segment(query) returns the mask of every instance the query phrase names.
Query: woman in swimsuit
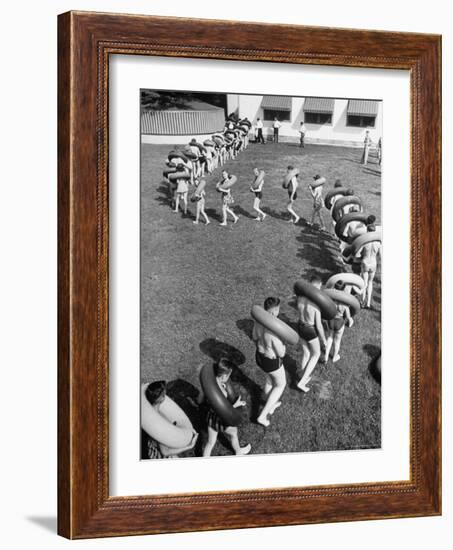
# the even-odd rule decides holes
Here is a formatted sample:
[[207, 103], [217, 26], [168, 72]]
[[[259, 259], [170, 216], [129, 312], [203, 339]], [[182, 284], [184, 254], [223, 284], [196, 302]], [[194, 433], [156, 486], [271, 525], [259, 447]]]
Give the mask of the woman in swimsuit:
[[229, 214], [233, 219], [233, 223], [237, 223], [238, 218], [231, 208], [231, 205], [235, 202], [231, 193], [231, 188], [226, 189], [222, 189], [222, 185], [231, 177], [225, 169], [222, 173], [222, 179], [217, 183], [216, 188], [222, 195], [222, 221], [220, 225], [225, 226], [227, 225], [227, 215]]
[[[288, 199], [287, 209], [291, 216], [289, 223], [293, 223], [297, 224], [301, 218], [296, 213], [293, 208], [294, 202], [297, 198], [297, 189], [299, 184], [297, 175], [294, 175], [291, 179], [287, 188], [288, 194]], [[287, 169], [288, 173], [295, 169], [293, 166], [288, 166]]]
[[[257, 422], [265, 427], [269, 426], [270, 422], [269, 418], [281, 404], [280, 399], [286, 386], [286, 376], [283, 361], [286, 352], [286, 348], [282, 341], [274, 334], [266, 329], [260, 324], [255, 322], [253, 329], [252, 337], [256, 346], [256, 352], [255, 357], [256, 363], [265, 374], [265, 382], [264, 393], [267, 398], [266, 403], [258, 417]], [[278, 298], [270, 297], [264, 301], [264, 309], [272, 315], [277, 317], [279, 313], [280, 301]]]

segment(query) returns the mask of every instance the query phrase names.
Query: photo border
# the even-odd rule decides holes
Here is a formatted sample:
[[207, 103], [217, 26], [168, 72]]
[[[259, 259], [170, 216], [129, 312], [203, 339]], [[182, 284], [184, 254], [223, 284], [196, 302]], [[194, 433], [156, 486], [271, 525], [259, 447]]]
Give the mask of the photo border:
[[[58, 253], [59, 257], [58, 366], [58, 533], [68, 538], [81, 538], [387, 518], [437, 515], [441, 513], [441, 210], [441, 71], [441, 37], [436, 35], [340, 29], [81, 12], [69, 12], [59, 16], [58, 133]], [[108, 62], [110, 54], [206, 58], [410, 70], [411, 104], [411, 347], [410, 357], [411, 419], [410, 480], [360, 484], [125, 497], [109, 497], [109, 399], [109, 324], [108, 88]]]

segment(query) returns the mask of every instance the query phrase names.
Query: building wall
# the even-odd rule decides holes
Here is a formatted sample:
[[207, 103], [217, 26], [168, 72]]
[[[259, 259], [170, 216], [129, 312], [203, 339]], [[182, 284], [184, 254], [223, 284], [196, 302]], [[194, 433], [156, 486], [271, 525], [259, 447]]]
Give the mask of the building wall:
[[[346, 125], [348, 99], [336, 99], [332, 120], [332, 124], [306, 124], [306, 143], [321, 143], [354, 146], [362, 146], [366, 128], [351, 127]], [[265, 136], [273, 136], [272, 121], [263, 120], [263, 110], [261, 106], [263, 96], [241, 95], [239, 99], [239, 117], [248, 117], [254, 125], [259, 116], [263, 121]], [[299, 124], [304, 118], [303, 106], [305, 99], [301, 97], [293, 98], [292, 104], [291, 121], [283, 121], [280, 130], [280, 137], [282, 141], [299, 141]], [[371, 138], [375, 143], [382, 135], [382, 116], [383, 106], [380, 102], [375, 128], [369, 128]]]

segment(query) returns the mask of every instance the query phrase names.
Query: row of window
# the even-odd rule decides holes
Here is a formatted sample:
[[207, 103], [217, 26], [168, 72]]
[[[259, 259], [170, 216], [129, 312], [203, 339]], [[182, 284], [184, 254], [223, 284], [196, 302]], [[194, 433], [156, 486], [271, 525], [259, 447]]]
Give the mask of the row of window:
[[[376, 118], [375, 116], [353, 115], [347, 115], [346, 125], [353, 127], [375, 127]], [[332, 113], [304, 112], [304, 122], [310, 124], [316, 124], [321, 125], [328, 124], [332, 124]], [[291, 122], [291, 111], [283, 110], [263, 109], [263, 119], [266, 121], [273, 121], [276, 117], [281, 122]]]

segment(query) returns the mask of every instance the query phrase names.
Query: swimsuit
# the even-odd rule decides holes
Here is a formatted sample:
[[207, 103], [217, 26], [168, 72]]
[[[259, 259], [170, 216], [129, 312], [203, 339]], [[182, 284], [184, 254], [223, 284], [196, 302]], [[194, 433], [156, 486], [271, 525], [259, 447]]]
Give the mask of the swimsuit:
[[301, 338], [307, 342], [309, 342], [319, 337], [316, 330], [314, 326], [301, 321], [300, 320], [298, 330], [299, 328], [299, 334]]
[[253, 191], [255, 195], [255, 197], [261, 200], [263, 195], [262, 192], [263, 191]]
[[297, 190], [294, 194], [293, 199], [292, 196], [292, 190], [288, 189], [288, 195], [290, 200], [296, 200], [297, 198]]
[[269, 373], [274, 372], [279, 369], [281, 365], [280, 362], [280, 358], [277, 357], [272, 359], [267, 357], [263, 354], [257, 349], [255, 356], [256, 363], [265, 373]]

